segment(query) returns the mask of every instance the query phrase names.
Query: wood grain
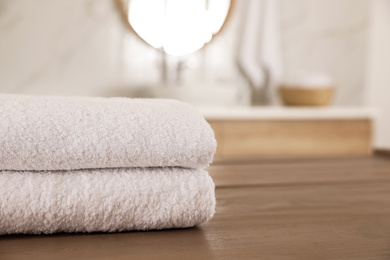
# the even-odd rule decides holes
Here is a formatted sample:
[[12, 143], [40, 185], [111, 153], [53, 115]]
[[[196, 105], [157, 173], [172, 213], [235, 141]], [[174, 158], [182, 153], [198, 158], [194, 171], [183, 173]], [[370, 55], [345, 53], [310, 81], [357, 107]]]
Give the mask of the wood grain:
[[390, 259], [390, 160], [387, 156], [376, 157], [299, 159], [266, 159], [243, 163], [229, 162], [209, 167], [216, 184], [217, 207], [215, 217], [209, 222], [198, 227], [189, 229], [142, 232], [130, 232], [110, 234], [97, 233], [93, 234], [64, 234], [40, 236], [17, 235], [0, 237], [0, 259], [128, 259]]
[[218, 188], [249, 186], [269, 186], [292, 185], [308, 184], [327, 183], [340, 183], [377, 182], [383, 181], [390, 182], [390, 164], [389, 157], [383, 157], [379, 156], [374, 159], [367, 156], [365, 157], [331, 158], [287, 158], [281, 159], [275, 158], [271, 159], [256, 159], [248, 160], [244, 159], [238, 160], [225, 160], [211, 166], [208, 170]]
[[390, 183], [370, 183], [366, 184], [307, 185], [298, 186], [224, 189], [216, 190], [219, 201], [218, 211], [213, 221], [202, 227], [216, 259], [390, 259]]
[[246, 121], [242, 120], [224, 121], [209, 120], [209, 124], [215, 129], [216, 139], [220, 147], [215, 157], [236, 157], [259, 156], [319, 156], [368, 155], [372, 153], [371, 148], [371, 120], [310, 120], [304, 121], [294, 120], [276, 121], [278, 120], [262, 121]]

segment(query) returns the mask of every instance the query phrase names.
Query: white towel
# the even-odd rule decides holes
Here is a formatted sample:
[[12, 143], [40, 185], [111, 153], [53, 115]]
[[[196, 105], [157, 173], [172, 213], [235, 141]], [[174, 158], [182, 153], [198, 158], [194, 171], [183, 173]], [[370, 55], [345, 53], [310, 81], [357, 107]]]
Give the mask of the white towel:
[[178, 166], [192, 168], [206, 168], [212, 160], [216, 147], [216, 143], [212, 129], [197, 110], [190, 105], [174, 100], [111, 98], [90, 98], [46, 97], [0, 94], [0, 170], [61, 170], [95, 168]]
[[189, 227], [208, 221], [214, 214], [215, 201], [214, 184], [208, 173], [200, 169], [209, 165], [215, 152], [216, 143], [212, 129], [196, 109], [184, 103], [172, 100], [111, 98], [87, 98], [41, 97], [1, 94], [0, 99], [0, 234], [12, 234], [17, 233], [34, 234], [64, 232], [80, 232], [142, 230]]
[[132, 230], [142, 230], [189, 227], [208, 221], [214, 214], [215, 199], [213, 181], [205, 171], [180, 168], [133, 168], [129, 169], [105, 169], [72, 171], [28, 172], [0, 171], [0, 234], [22, 233], [27, 234], [48, 234], [58, 232], [86, 232], [103, 231], [108, 232]]

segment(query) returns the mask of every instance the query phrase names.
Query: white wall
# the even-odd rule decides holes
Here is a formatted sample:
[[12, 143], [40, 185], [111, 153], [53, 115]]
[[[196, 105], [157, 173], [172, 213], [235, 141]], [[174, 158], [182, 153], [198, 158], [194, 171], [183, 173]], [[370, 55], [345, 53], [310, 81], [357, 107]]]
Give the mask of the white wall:
[[89, 93], [94, 93], [108, 85], [117, 85], [120, 72], [117, 68], [120, 64], [120, 38], [123, 33], [119, 20], [113, 9], [112, 1], [99, 0], [95, 1], [61, 1], [41, 0], [35, 1], [19, 0], [15, 1], [7, 0], [0, 2], [0, 92], [28, 93], [32, 94], [85, 95]]
[[[161, 76], [159, 66], [160, 53], [146, 45], [133, 34], [123, 23], [114, 0], [33, 0], [1, 0], [0, 5], [0, 92], [59, 95], [126, 95], [125, 91], [144, 85], [158, 85]], [[204, 81], [233, 82], [240, 80], [239, 72], [235, 69], [234, 51], [235, 47], [234, 36], [238, 29], [238, 22], [231, 22], [228, 29], [203, 52], [196, 53], [192, 57], [198, 60], [198, 67], [192, 70], [188, 69], [184, 71], [185, 77], [199, 85], [204, 84]], [[240, 4], [236, 5], [234, 18], [240, 18]]]
[[281, 0], [281, 17], [282, 43], [284, 71], [287, 77], [291, 77], [304, 71], [327, 74], [334, 78], [338, 87], [334, 101], [334, 105], [363, 105], [363, 92], [365, 79], [367, 36], [369, 21], [369, 8], [370, 0]]
[[[117, 88], [130, 89], [136, 86], [148, 84], [158, 84], [160, 77], [158, 63], [159, 54], [141, 42], [123, 26], [113, 0], [0, 0], [0, 92], [67, 95], [115, 95]], [[336, 78], [338, 84], [335, 105], [362, 105], [362, 92], [364, 80], [364, 69], [369, 0], [280, 0], [281, 37], [285, 67], [283, 71], [290, 75], [302, 69], [310, 69], [331, 74]], [[203, 51], [194, 55], [200, 65], [195, 69], [188, 69], [184, 72], [187, 79], [197, 85], [202, 85], [206, 82], [231, 83], [240, 86], [245, 85], [236, 67], [236, 43], [240, 30], [240, 20], [243, 15], [242, 6], [245, 0], [236, 0], [235, 8], [227, 28], [214, 42]]]
[[371, 17], [372, 20], [370, 34], [368, 69], [366, 100], [368, 106], [377, 108], [379, 113], [375, 134], [375, 145], [377, 148], [390, 149], [390, 1], [388, 0], [372, 0]]

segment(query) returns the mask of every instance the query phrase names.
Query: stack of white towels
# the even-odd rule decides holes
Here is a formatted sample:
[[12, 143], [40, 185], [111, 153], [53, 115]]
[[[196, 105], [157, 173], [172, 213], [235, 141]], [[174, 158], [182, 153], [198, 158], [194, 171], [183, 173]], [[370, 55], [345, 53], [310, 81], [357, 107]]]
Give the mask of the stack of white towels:
[[204, 168], [211, 163], [216, 147], [216, 143], [212, 129], [197, 110], [191, 106], [178, 101], [153, 99], [40, 97], [7, 94], [0, 94], [0, 234], [47, 234], [59, 232], [92, 232], [99, 231], [108, 232], [191, 227], [207, 221], [213, 216], [215, 209], [214, 183]]

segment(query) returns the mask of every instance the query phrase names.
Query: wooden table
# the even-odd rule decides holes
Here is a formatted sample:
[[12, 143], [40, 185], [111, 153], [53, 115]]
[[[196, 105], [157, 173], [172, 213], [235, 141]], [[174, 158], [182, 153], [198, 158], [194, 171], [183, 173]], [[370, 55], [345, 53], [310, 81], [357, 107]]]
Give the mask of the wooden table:
[[217, 161], [209, 170], [216, 183], [217, 209], [215, 217], [208, 223], [192, 229], [108, 234], [99, 233], [91, 234], [65, 234], [41, 236], [0, 236], [0, 259], [158, 259], [344, 259], [390, 259], [390, 159], [381, 156], [334, 159], [277, 159]]

